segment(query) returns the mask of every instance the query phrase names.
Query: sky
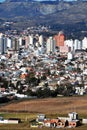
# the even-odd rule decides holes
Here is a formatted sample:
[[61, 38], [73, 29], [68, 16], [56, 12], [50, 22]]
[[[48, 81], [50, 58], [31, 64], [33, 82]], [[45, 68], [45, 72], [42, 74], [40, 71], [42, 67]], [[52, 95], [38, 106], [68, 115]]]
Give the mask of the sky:
[[4, 0], [0, 0], [0, 2], [6, 1]]
[[[6, 1], [4, 0], [0, 0], [0, 2]], [[71, 0], [65, 0], [68, 1], [73, 1]], [[41, 0], [37, 0], [37, 1], [41, 1]], [[45, 0], [43, 0], [43, 1], [47, 1]], [[54, 0], [49, 0], [52, 1]], [[75, 1], [76, 0], [74, 0], [74, 1]]]

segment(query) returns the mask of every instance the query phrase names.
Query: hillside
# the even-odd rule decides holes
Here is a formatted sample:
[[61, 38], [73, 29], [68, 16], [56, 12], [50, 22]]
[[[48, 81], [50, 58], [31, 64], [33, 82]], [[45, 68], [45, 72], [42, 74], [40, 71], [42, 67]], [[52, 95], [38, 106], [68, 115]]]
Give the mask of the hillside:
[[[68, 22], [69, 23], [79, 22], [83, 21], [87, 22], [87, 2], [61, 2], [57, 3], [53, 2], [46, 2], [48, 3], [44, 2], [4, 2], [0, 4], [0, 17], [5, 18], [18, 19], [16, 18], [20, 19], [20, 17], [23, 17], [29, 20], [33, 19], [37, 21], [35, 22], [40, 22], [41, 19], [42, 21], [43, 23], [44, 21], [50, 23], [48, 22], [64, 23]], [[38, 20], [36, 19], [39, 18]]]
[[[11, 0], [6, 0], [5, 2], [1, 3], [0, 4], [0, 17], [3, 21], [3, 19], [6, 21], [14, 21], [17, 23], [13, 26], [18, 27], [20, 26], [20, 28], [25, 27], [25, 28], [29, 26], [42, 24], [47, 25], [51, 25], [54, 30], [59, 28], [60, 26], [60, 29], [71, 30], [73, 31], [73, 26], [78, 31], [82, 31], [87, 33], [87, 3], [86, 1], [84, 2], [79, 1], [75, 2], [62, 2], [64, 1], [58, 2], [59, 1], [52, 2], [54, 1], [37, 2], [30, 0], [32, 1], [27, 0], [29, 1], [24, 0], [24, 2], [20, 0], [15, 0], [17, 1]], [[25, 26], [22, 25], [26, 24], [25, 25]], [[76, 25], [79, 24], [78, 26]], [[77, 26], [74, 26], [75, 25]]]

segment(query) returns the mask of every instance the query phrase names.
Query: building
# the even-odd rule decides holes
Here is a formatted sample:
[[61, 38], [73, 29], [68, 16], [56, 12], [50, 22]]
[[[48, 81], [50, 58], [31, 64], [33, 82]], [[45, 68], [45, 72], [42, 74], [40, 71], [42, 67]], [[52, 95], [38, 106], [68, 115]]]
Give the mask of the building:
[[41, 34], [39, 37], [39, 43], [42, 47], [43, 43], [43, 36]]
[[58, 34], [58, 36], [57, 34], [54, 38], [56, 42], [56, 46], [61, 47], [59, 46], [64, 46], [64, 43], [65, 37], [62, 31], [61, 30]]
[[51, 37], [50, 36], [47, 40], [46, 47], [46, 52], [49, 53], [54, 53], [55, 51], [55, 40]]
[[12, 48], [14, 51], [18, 51], [19, 49], [19, 42], [18, 38], [14, 37], [12, 37]]
[[33, 41], [34, 39], [33, 35], [29, 35], [29, 44], [32, 45], [33, 45]]
[[74, 57], [72, 52], [68, 52], [67, 56], [67, 60], [72, 60], [73, 58]]
[[0, 35], [0, 53], [2, 54], [6, 53], [7, 49], [7, 39], [4, 35]]
[[69, 52], [74, 50], [74, 44], [72, 39], [68, 40], [66, 40], [64, 41], [64, 45], [67, 45], [69, 48]]
[[36, 119], [37, 122], [42, 123], [43, 123], [45, 118], [46, 118], [45, 114], [39, 114]]
[[7, 37], [7, 47], [10, 48], [11, 48], [11, 38]]
[[74, 41], [74, 51], [79, 50], [83, 49], [82, 48], [82, 42], [76, 39]]
[[82, 49], [87, 49], [87, 37], [83, 37], [85, 38], [82, 40]]
[[62, 46], [60, 46], [59, 49], [61, 53], [68, 53], [69, 51], [69, 47], [66, 45]]
[[60, 117], [51, 119], [49, 118], [45, 118], [47, 117], [43, 114], [39, 114], [36, 119], [36, 124], [34, 121], [34, 123], [38, 128], [42, 123], [42, 127], [45, 126], [45, 127], [56, 128], [74, 128], [80, 125], [80, 121], [78, 117], [78, 114], [76, 112], [72, 112], [68, 114], [68, 117]]
[[19, 37], [18, 42], [19, 40], [19, 46], [22, 46], [22, 37]]
[[25, 36], [25, 48], [28, 48], [29, 46], [29, 36]]

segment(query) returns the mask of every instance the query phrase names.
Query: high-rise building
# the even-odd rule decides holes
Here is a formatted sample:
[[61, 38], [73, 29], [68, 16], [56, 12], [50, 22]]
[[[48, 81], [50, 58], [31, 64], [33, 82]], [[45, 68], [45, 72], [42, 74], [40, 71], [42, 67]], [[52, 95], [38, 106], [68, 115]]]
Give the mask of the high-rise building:
[[83, 37], [85, 38], [82, 40], [82, 49], [87, 49], [87, 37]]
[[82, 42], [77, 39], [75, 39], [74, 42], [74, 50], [81, 50], [82, 48]]
[[7, 47], [10, 48], [11, 48], [11, 38], [7, 37]]
[[33, 41], [34, 39], [33, 35], [29, 35], [29, 44], [32, 45], [33, 45]]
[[19, 46], [22, 46], [22, 37], [19, 37], [18, 42], [19, 40]]
[[41, 34], [39, 37], [39, 43], [42, 47], [43, 43], [43, 36]]
[[5, 36], [1, 34], [0, 37], [0, 53], [2, 54], [6, 53], [7, 49], [7, 37], [5, 37]]
[[6, 53], [7, 51], [7, 37], [3, 37], [3, 53]]
[[19, 42], [18, 38], [13, 37], [12, 40], [12, 48], [14, 51], [18, 51], [19, 49]]
[[50, 36], [47, 40], [46, 47], [46, 52], [49, 53], [54, 53], [55, 51], [55, 40], [51, 37]]
[[25, 38], [23, 36], [22, 41], [22, 46], [25, 46], [26, 42]]
[[25, 36], [25, 48], [28, 48], [29, 46], [29, 36]]
[[55, 35], [54, 38], [56, 42], [56, 46], [61, 47], [59, 46], [64, 46], [64, 42], [65, 38], [64, 34], [61, 30], [58, 34], [59, 35]]
[[3, 50], [3, 36], [4, 35], [0, 34], [0, 54], [2, 54]]

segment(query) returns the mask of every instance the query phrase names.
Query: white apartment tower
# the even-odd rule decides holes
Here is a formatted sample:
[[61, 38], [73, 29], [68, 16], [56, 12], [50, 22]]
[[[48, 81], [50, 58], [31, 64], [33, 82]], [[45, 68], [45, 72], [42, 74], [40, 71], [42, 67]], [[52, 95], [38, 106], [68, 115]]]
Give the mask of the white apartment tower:
[[22, 37], [19, 37], [18, 42], [19, 40], [19, 45], [21, 48], [22, 44]]
[[74, 41], [74, 50], [81, 50], [82, 49], [82, 45], [81, 41], [80, 41], [76, 39]]
[[11, 48], [11, 38], [7, 37], [7, 47], [10, 48]]
[[83, 37], [85, 38], [82, 40], [82, 49], [87, 49], [87, 37]]
[[34, 40], [33, 34], [31, 35], [29, 35], [29, 44], [32, 45], [33, 45], [33, 38]]
[[42, 47], [43, 43], [43, 36], [41, 34], [39, 37], [39, 43]]
[[51, 37], [50, 36], [47, 40], [46, 47], [46, 52], [49, 53], [54, 53], [55, 51], [55, 45], [56, 47], [55, 40]]

